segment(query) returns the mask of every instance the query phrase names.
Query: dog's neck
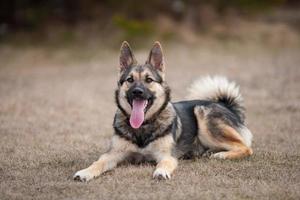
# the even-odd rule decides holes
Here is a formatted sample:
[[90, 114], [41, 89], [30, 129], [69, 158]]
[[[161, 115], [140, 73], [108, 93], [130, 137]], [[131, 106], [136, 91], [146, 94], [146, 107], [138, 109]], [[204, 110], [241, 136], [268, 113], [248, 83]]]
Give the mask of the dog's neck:
[[131, 127], [127, 116], [119, 110], [117, 112], [114, 120], [114, 124], [115, 134], [128, 140], [137, 145], [138, 147], [143, 148], [153, 141], [157, 138], [162, 137], [168, 134], [172, 133], [176, 130], [177, 124], [176, 112], [172, 104], [168, 103], [166, 107], [160, 113], [156, 118], [151, 121], [145, 122], [137, 129]]

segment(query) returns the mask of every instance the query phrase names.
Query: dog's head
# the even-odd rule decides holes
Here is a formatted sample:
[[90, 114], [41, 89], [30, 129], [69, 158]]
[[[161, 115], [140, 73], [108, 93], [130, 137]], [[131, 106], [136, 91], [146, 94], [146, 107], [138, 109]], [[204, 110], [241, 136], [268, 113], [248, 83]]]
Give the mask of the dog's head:
[[164, 72], [165, 68], [163, 55], [161, 46], [159, 42], [156, 42], [151, 50], [147, 60], [146, 60], [145, 64], [138, 64], [128, 43], [124, 41], [121, 47], [120, 62], [120, 72], [118, 84], [118, 88], [116, 92], [116, 101], [119, 108], [124, 114], [130, 117], [130, 125], [134, 128], [138, 128], [142, 125], [144, 121], [153, 117], [162, 110], [163, 110], [169, 101], [169, 89], [164, 79]]

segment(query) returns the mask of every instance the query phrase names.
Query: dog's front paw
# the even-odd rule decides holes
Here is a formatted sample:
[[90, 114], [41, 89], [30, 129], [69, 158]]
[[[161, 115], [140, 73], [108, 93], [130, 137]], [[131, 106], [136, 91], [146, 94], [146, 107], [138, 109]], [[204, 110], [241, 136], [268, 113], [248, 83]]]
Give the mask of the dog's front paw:
[[157, 168], [154, 172], [153, 174], [153, 178], [161, 180], [164, 179], [164, 180], [171, 179], [171, 176], [169, 171], [165, 169], [161, 168]]
[[219, 153], [215, 153], [211, 155], [210, 154], [210, 158], [222, 159], [226, 159], [226, 152], [217, 152]]
[[202, 155], [202, 157], [211, 158], [214, 153], [214, 151], [209, 150], [205, 151]]
[[94, 178], [95, 177], [91, 171], [87, 168], [88, 169], [84, 169], [77, 172], [75, 174], [73, 177], [73, 179], [77, 181], [86, 182]]

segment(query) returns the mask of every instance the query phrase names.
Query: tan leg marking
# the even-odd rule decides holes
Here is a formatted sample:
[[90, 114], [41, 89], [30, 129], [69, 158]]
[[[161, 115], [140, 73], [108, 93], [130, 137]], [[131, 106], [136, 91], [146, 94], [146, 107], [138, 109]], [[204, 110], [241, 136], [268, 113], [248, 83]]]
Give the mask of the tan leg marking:
[[224, 149], [229, 151], [220, 152], [212, 155], [212, 157], [216, 158], [220, 158], [227, 159], [225, 158], [232, 159], [241, 158], [249, 156], [253, 154], [253, 153], [252, 149], [245, 144], [243, 139], [237, 131], [231, 127], [227, 125], [223, 124], [224, 125], [220, 125], [221, 130], [224, 135], [224, 139], [221, 141], [221, 145]]
[[74, 180], [84, 181], [88, 181], [98, 176], [107, 171], [112, 169], [117, 166], [117, 164], [124, 160], [130, 152], [136, 151], [136, 147], [129, 142], [124, 139], [119, 137], [120, 136], [113, 136], [112, 143], [110, 151], [100, 156], [99, 160], [94, 162], [92, 165], [85, 169], [79, 171], [75, 173], [74, 177]]
[[160, 138], [152, 143], [147, 147], [146, 151], [150, 151], [154, 157], [157, 163], [156, 169], [153, 174], [153, 178], [164, 179], [170, 179], [173, 172], [176, 168], [178, 163], [177, 158], [176, 158], [171, 155], [172, 153], [172, 149], [174, 145], [174, 141], [172, 135], [167, 135], [167, 136]]
[[209, 130], [207, 126], [208, 122], [206, 118], [207, 112], [204, 107], [196, 107], [194, 111], [197, 118], [198, 126], [200, 130], [199, 138], [203, 144], [213, 149], [218, 151], [223, 149], [223, 151], [211, 155], [211, 158], [230, 159], [234, 159], [241, 158], [252, 155], [253, 153], [252, 149], [246, 145], [243, 139], [239, 133], [233, 128], [225, 124], [220, 120], [216, 121], [217, 127], [220, 131], [222, 135], [220, 138], [215, 137]]
[[171, 156], [167, 156], [158, 162], [156, 169], [153, 174], [153, 178], [164, 179], [170, 179], [171, 177], [171, 175], [176, 168], [178, 163], [177, 159]]

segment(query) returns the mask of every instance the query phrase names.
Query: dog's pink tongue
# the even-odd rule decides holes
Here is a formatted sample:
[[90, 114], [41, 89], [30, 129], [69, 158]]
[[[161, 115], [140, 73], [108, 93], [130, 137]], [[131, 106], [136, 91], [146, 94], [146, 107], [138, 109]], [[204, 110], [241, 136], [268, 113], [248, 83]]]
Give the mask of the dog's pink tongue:
[[144, 120], [144, 110], [147, 103], [147, 101], [145, 100], [133, 100], [132, 106], [132, 110], [130, 118], [130, 125], [134, 128], [136, 129], [140, 127], [142, 124]]

